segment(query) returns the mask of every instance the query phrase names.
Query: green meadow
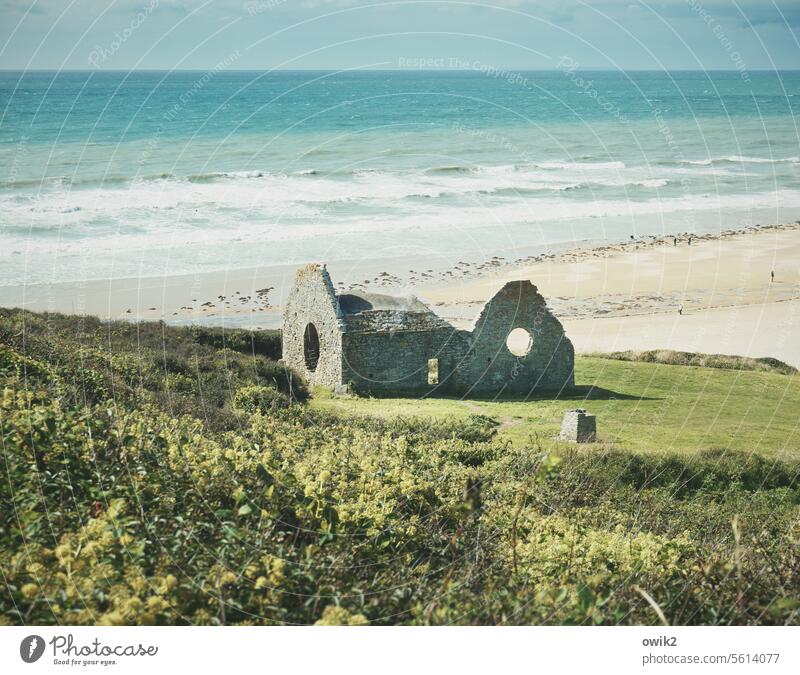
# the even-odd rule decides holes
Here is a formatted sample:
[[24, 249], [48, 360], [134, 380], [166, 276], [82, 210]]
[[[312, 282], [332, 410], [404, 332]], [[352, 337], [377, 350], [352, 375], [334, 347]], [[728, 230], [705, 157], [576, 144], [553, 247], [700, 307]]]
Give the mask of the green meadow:
[[800, 457], [800, 376], [776, 371], [739, 370], [739, 363], [734, 361], [730, 368], [702, 367], [626, 361], [600, 357], [578, 356], [576, 360], [576, 391], [560, 394], [555, 401], [550, 394], [523, 399], [375, 398], [334, 398], [323, 387], [316, 390], [311, 406], [342, 413], [386, 417], [420, 416], [436, 419], [463, 419], [476, 414], [492, 418], [497, 424], [497, 438], [519, 447], [530, 445], [533, 436], [547, 443], [558, 435], [564, 411], [581, 406], [597, 416], [598, 441], [607, 446], [648, 453], [691, 453], [706, 449], [730, 449], [772, 457]]

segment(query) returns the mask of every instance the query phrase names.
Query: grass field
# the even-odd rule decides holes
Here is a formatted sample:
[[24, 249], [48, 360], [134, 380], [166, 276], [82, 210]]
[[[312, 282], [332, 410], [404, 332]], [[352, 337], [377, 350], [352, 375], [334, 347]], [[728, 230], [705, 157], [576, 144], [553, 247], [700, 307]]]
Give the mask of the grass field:
[[645, 452], [692, 452], [705, 449], [732, 449], [775, 457], [800, 457], [800, 380], [799, 376], [768, 372], [631, 362], [595, 357], [578, 357], [576, 365], [577, 393], [554, 399], [546, 394], [535, 400], [493, 399], [334, 398], [326, 389], [316, 389], [312, 405], [324, 410], [385, 417], [416, 416], [435, 418], [463, 418], [475, 414], [487, 415], [498, 422], [498, 437], [520, 447], [529, 444], [534, 431], [543, 443], [557, 435], [564, 410], [582, 406], [598, 417], [598, 440], [613, 446]]

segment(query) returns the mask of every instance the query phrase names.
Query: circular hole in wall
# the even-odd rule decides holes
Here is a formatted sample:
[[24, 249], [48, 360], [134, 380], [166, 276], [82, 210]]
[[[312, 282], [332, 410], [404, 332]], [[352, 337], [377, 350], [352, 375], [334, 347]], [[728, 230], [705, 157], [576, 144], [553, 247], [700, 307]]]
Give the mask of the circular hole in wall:
[[522, 328], [514, 328], [509, 334], [506, 341], [507, 347], [512, 354], [516, 356], [525, 356], [530, 352], [533, 344], [533, 339], [531, 334], [526, 330]]
[[306, 367], [311, 371], [315, 371], [318, 364], [320, 352], [320, 347], [319, 336], [316, 328], [313, 323], [308, 323], [304, 332], [304, 358]]

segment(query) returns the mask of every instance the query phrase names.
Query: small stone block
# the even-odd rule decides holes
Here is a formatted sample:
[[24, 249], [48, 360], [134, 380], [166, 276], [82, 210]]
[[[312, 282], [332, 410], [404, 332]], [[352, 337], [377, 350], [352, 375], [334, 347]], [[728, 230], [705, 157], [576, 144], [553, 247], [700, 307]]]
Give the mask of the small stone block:
[[596, 417], [590, 414], [584, 409], [574, 409], [565, 412], [561, 427], [560, 438], [562, 440], [579, 443], [590, 443], [596, 441]]

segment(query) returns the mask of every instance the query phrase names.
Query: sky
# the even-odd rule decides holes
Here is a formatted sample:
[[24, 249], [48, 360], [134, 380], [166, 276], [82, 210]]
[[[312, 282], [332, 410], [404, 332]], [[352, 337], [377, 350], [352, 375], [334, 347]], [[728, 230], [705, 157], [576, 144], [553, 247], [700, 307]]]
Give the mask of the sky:
[[208, 69], [221, 67], [239, 69], [415, 69], [420, 68], [449, 69], [500, 68], [515, 70], [555, 68], [566, 59], [577, 68], [630, 69], [800, 69], [800, 0], [664, 0], [656, 3], [633, 0], [497, 0], [484, 2], [372, 0], [39, 0], [0, 0], [0, 69]]

